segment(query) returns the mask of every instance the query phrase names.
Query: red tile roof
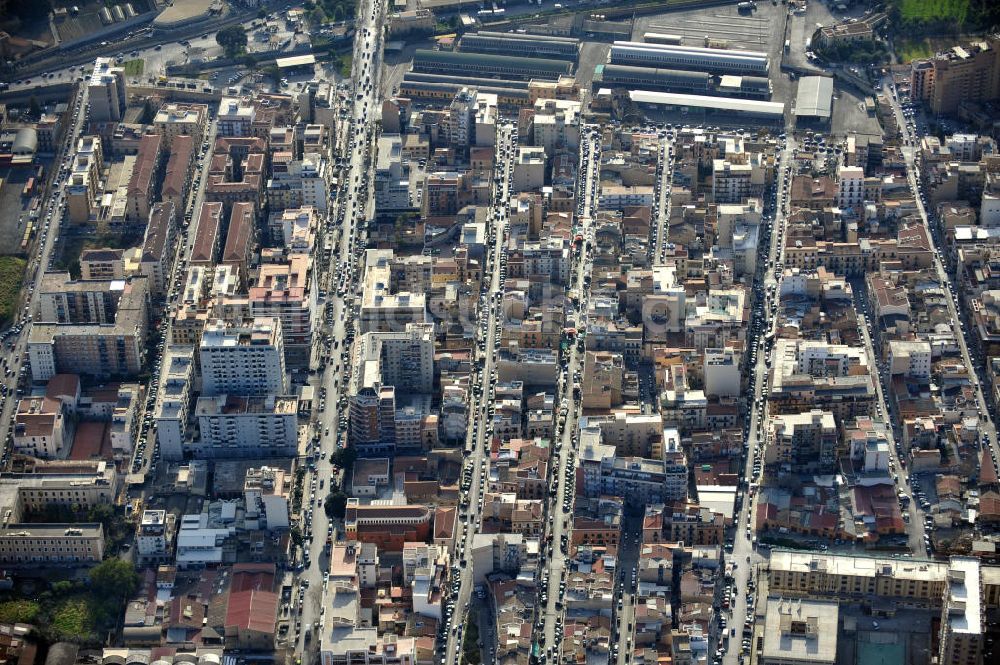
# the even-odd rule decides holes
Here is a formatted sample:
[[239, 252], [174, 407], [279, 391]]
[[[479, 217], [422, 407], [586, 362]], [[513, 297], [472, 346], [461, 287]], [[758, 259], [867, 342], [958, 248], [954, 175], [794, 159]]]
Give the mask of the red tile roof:
[[269, 634], [274, 634], [276, 621], [278, 602], [278, 595], [268, 591], [248, 590], [230, 593], [225, 622], [226, 628], [235, 627], [246, 630]]

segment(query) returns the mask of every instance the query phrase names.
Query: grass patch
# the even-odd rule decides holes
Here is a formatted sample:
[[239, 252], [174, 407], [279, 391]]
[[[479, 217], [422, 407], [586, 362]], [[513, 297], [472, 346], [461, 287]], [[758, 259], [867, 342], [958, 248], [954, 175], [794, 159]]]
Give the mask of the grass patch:
[[10, 256], [0, 256], [0, 325], [7, 325], [12, 319], [17, 303], [27, 263], [26, 259]]
[[37, 617], [41, 610], [40, 605], [34, 601], [26, 600], [14, 600], [0, 603], [0, 623], [33, 623]]
[[352, 66], [352, 54], [343, 54], [338, 56], [336, 60], [338, 72], [343, 78], [350, 78]]
[[928, 58], [934, 55], [934, 50], [928, 38], [900, 38], [896, 44], [896, 53], [901, 64], [911, 63], [914, 60]]
[[898, 0], [900, 15], [903, 20], [911, 22], [946, 21], [964, 25], [969, 12], [970, 0]]
[[57, 604], [53, 609], [51, 615], [52, 622], [51, 627], [64, 638], [81, 640], [91, 637], [93, 626], [92, 618], [96, 612], [87, 596], [74, 596], [66, 599]]
[[144, 71], [144, 59], [133, 59], [125, 62], [124, 65], [124, 71], [125, 75], [134, 77], [142, 75]]

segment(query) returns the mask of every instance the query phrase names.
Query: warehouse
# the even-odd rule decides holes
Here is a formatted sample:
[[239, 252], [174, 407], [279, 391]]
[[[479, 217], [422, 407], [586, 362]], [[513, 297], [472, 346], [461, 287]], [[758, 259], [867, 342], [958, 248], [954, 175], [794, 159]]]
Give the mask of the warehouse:
[[683, 116], [693, 115], [697, 117], [712, 117], [714, 122], [722, 122], [724, 118], [730, 118], [741, 123], [755, 122], [759, 124], [777, 124], [783, 122], [784, 114], [784, 104], [777, 102], [737, 99], [730, 98], [636, 90], [629, 93], [630, 101], [640, 108], [655, 111], [680, 112]]
[[770, 80], [764, 77], [724, 75], [720, 77], [715, 89], [716, 93], [720, 95], [740, 98], [768, 100], [771, 96], [772, 92]]
[[485, 54], [441, 51], [418, 49], [414, 54], [413, 71], [425, 73], [454, 74], [473, 74], [493, 78], [505, 78], [557, 80], [560, 75], [569, 75], [572, 71], [572, 63], [565, 61]]
[[408, 80], [405, 76], [399, 87], [398, 92], [399, 96], [422, 101], [451, 102], [462, 88], [473, 88], [480, 92], [493, 94], [497, 95], [498, 106], [517, 107], [529, 105], [529, 91], [524, 89], [485, 85], [472, 85], [467, 80], [449, 81], [426, 81]]
[[770, 81], [764, 77], [738, 76], [733, 75], [713, 76], [706, 72], [702, 72], [606, 64], [596, 66], [593, 82], [594, 90], [604, 88], [672, 92], [690, 94], [705, 94], [739, 98], [769, 100], [772, 92]]
[[709, 93], [711, 76], [707, 73], [679, 70], [606, 64], [597, 66], [595, 70], [594, 87], [606, 87], [689, 93]]
[[464, 52], [507, 55], [513, 53], [538, 58], [553, 58], [576, 61], [580, 44], [579, 39], [566, 37], [554, 37], [527, 34], [480, 31], [481, 32], [465, 34], [460, 40], [459, 49]]
[[489, 78], [482, 78], [466, 76], [454, 76], [442, 74], [433, 74], [418, 72], [406, 72], [403, 81], [413, 82], [459, 84], [472, 89], [482, 90], [486, 87], [527, 91], [529, 87], [529, 81], [520, 80]]
[[799, 118], [816, 120], [822, 122], [828, 121], [831, 117], [833, 86], [833, 81], [830, 77], [810, 76], [799, 79], [794, 114]]
[[611, 46], [610, 64], [646, 67], [660, 67], [697, 70], [718, 74], [767, 75], [769, 68], [769, 57], [763, 52], [642, 43], [638, 42], [617, 41]]

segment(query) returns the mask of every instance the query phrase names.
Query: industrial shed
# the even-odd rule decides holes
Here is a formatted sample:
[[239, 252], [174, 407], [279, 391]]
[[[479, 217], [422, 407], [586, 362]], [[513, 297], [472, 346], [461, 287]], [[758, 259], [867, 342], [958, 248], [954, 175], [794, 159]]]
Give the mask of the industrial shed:
[[694, 95], [637, 90], [629, 93], [631, 101], [641, 108], [650, 108], [660, 110], [675, 110], [684, 113], [693, 109], [705, 115], [735, 116], [743, 119], [770, 122], [779, 122], [783, 120], [784, 112], [784, 103], [699, 95]]
[[545, 59], [487, 54], [439, 51], [419, 49], [414, 53], [413, 72], [434, 73], [451, 75], [472, 74], [493, 78], [543, 79], [556, 80], [561, 76], [571, 74], [573, 66], [571, 62]]
[[624, 41], [617, 41], [612, 44], [609, 63], [619, 65], [689, 69], [719, 74], [767, 75], [769, 68], [769, 56], [764, 52], [724, 49], [713, 49], [709, 48]]
[[817, 76], [802, 77], [799, 81], [794, 112], [797, 117], [827, 120], [831, 117], [833, 86], [833, 78]]

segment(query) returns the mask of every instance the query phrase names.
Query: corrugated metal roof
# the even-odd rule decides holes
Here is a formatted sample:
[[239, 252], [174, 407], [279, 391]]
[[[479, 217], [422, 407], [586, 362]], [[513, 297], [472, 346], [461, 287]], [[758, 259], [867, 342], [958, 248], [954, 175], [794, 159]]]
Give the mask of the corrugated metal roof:
[[526, 71], [543, 71], [555, 74], [569, 74], [572, 66], [569, 62], [534, 58], [462, 52], [438, 51], [423, 49], [419, 49], [415, 52], [413, 62], [416, 67], [421, 61], [435, 64], [460, 66], [464, 64], [474, 64], [525, 70]]
[[604, 80], [613, 77], [624, 75], [642, 76], [653, 82], [669, 81], [702, 82], [707, 84], [710, 75], [706, 72], [680, 70], [674, 69], [641, 67], [624, 65], [606, 64], [603, 69]]
[[800, 78], [796, 98], [795, 115], [825, 118], [829, 118], [831, 114], [833, 86], [833, 79], [826, 77], [813, 76]]
[[726, 111], [752, 113], [758, 115], [779, 116], [784, 113], [784, 103], [708, 96], [636, 90], [630, 92], [630, 97], [634, 103], [654, 104], [718, 109]]

